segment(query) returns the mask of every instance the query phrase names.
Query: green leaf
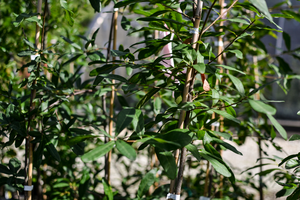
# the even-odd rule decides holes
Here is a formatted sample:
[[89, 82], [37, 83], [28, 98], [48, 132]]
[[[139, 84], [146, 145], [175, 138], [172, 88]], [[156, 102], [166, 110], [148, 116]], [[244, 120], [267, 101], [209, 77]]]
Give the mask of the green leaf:
[[[103, 66], [92, 70], [89, 75], [92, 76], [96, 76], [100, 74], [100, 75], [103, 74], [108, 74], [119, 67], [121, 66], [114, 64], [107, 64], [109, 65], [105, 65]], [[90, 62], [92, 63], [89, 63], [89, 65], [94, 64], [94, 62]]]
[[174, 156], [173, 155], [171, 152], [166, 152], [156, 151], [156, 153], [157, 157], [160, 162], [161, 165], [165, 171], [168, 177], [169, 178], [173, 180], [176, 178], [177, 172], [177, 167]]
[[142, 198], [144, 194], [146, 194], [148, 191], [151, 185], [153, 185], [155, 181], [156, 177], [157, 169], [153, 169], [147, 173], [143, 178], [141, 181], [141, 182], [138, 189], [137, 196], [140, 198]]
[[68, 183], [62, 182], [60, 182], [55, 184], [54, 183], [53, 188], [57, 188], [70, 187], [70, 184]]
[[166, 18], [154, 17], [144, 17], [142, 18], [138, 18], [137, 21], [146, 21], [153, 22], [157, 21], [168, 22], [183, 26], [188, 27], [192, 27], [187, 24], [171, 19]]
[[291, 38], [289, 34], [285, 32], [283, 32], [283, 36], [285, 44], [289, 52], [291, 49]]
[[297, 115], [300, 115], [300, 111], [298, 111]]
[[135, 112], [135, 114], [132, 122], [134, 129], [138, 135], [143, 135], [144, 131], [144, 119], [142, 111], [138, 109], [136, 109]]
[[36, 45], [30, 42], [24, 38], [23, 41], [30, 47], [34, 49], [37, 49]]
[[241, 81], [236, 77], [232, 75], [228, 74], [229, 77], [235, 86], [241, 96], [245, 96], [245, 92], [244, 87]]
[[289, 140], [290, 141], [300, 140], [300, 135], [292, 135]]
[[101, 10], [101, 1], [99, 0], [89, 0], [91, 5], [92, 5], [93, 9], [94, 7], [95, 12], [100, 12]]
[[269, 12], [267, 4], [265, 0], [249, 0], [252, 4], [264, 14], [267, 18], [268, 19], [272, 22], [273, 22], [273, 20], [271, 14]]
[[299, 160], [293, 159], [289, 159], [291, 160], [288, 160], [285, 166], [286, 169], [291, 169], [296, 167], [300, 165]]
[[56, 149], [52, 143], [51, 142], [47, 142], [49, 143], [46, 145], [47, 150], [53, 157], [54, 158], [59, 162], [61, 161], [60, 155], [58, 153]]
[[227, 51], [235, 54], [237, 58], [242, 59], [243, 59], [243, 53], [239, 50], [227, 50]]
[[121, 27], [125, 30], [127, 31], [128, 30], [132, 27], [131, 26], [129, 19], [128, 21], [127, 19], [123, 14], [121, 21]]
[[283, 127], [282, 127], [272, 115], [268, 114], [267, 115], [271, 122], [274, 126], [276, 129], [285, 140], [287, 140], [287, 133]]
[[117, 140], [116, 143], [116, 147], [120, 153], [127, 157], [127, 158], [131, 160], [135, 160], [136, 158], [136, 152], [134, 148], [130, 145], [124, 141], [122, 140]]
[[226, 165], [218, 158], [217, 158], [208, 152], [204, 150], [203, 149], [200, 153], [201, 157], [202, 157], [210, 162], [217, 172], [221, 174], [226, 177], [230, 177], [232, 174], [228, 169]]
[[21, 167], [21, 163], [17, 158], [13, 158], [9, 160], [9, 167], [11, 172], [13, 173], [17, 173], [17, 172], [20, 168]]
[[262, 102], [263, 101], [252, 100], [250, 99], [248, 100], [250, 105], [255, 111], [266, 114], [274, 115], [276, 113], [276, 109], [269, 105]]
[[278, 165], [279, 167], [284, 163], [293, 158], [296, 157], [300, 156], [299, 152], [298, 154], [294, 154], [290, 155], [282, 160]]
[[89, 135], [84, 135], [82, 136], [77, 136], [72, 138], [68, 140], [67, 141], [67, 145], [72, 146], [73, 146], [78, 143], [90, 138], [94, 138], [99, 136]]
[[11, 174], [13, 173], [8, 169], [8, 167], [2, 164], [0, 164], [0, 173], [9, 174], [7, 175]]
[[192, 154], [197, 160], [199, 163], [201, 160], [201, 156], [199, 152], [199, 151], [196, 146], [192, 144], [188, 144], [186, 147], [186, 149], [192, 153]]
[[97, 76], [101, 77], [111, 79], [117, 80], [121, 82], [127, 82], [127, 79], [119, 75], [111, 74], [100, 74]]
[[300, 195], [300, 186], [298, 186], [298, 187], [291, 195], [287, 197], [287, 200], [298, 200]]
[[115, 143], [114, 141], [111, 141], [107, 143], [102, 145], [98, 146], [85, 154], [81, 157], [81, 158], [83, 162], [87, 162], [94, 161], [103, 156], [107, 153], [114, 147]]
[[212, 111], [220, 115], [221, 115], [226, 118], [239, 124], [242, 123], [240, 121], [230, 114], [229, 114], [225, 111], [212, 109]]
[[125, 109], [121, 110], [119, 114], [118, 115], [116, 123], [116, 135], [117, 135], [132, 122], [135, 116], [135, 114], [136, 112], [134, 108], [127, 108], [129, 109]]
[[154, 88], [152, 89], [138, 102], [137, 107], [139, 109], [141, 109], [144, 104], [153, 96], [161, 89], [159, 88]]
[[192, 66], [192, 67], [198, 71], [199, 73], [204, 74], [205, 73], [206, 65], [203, 63], [198, 63]]
[[244, 75], [247, 74], [235, 68], [229, 66], [223, 65], [216, 65], [216, 66], [225, 68], [226, 69], [238, 72]]
[[81, 50], [81, 47], [77, 44], [70, 40], [70, 39], [63, 36], [60, 37], [63, 38], [63, 39], [74, 47], [78, 49], [79, 50]]
[[111, 186], [110, 186], [105, 178], [104, 179], [103, 177], [102, 182], [104, 188], [104, 192], [105, 194], [108, 198], [108, 200], [113, 200], [113, 194]]

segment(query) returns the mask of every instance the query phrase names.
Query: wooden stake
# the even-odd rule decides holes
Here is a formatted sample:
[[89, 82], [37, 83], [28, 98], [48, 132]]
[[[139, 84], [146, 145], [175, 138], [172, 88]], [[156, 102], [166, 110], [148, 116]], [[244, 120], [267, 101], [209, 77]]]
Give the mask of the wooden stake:
[[[113, 136], [113, 125], [114, 109], [115, 91], [115, 85], [114, 87], [115, 81], [116, 80], [112, 80], [111, 93], [110, 103], [109, 120], [109, 135], [112, 136]], [[114, 11], [113, 20], [113, 50], [116, 50], [117, 40], [117, 32], [118, 24], [117, 26], [118, 11], [116, 10]], [[111, 161], [112, 151], [109, 151], [107, 157], [107, 179], [108, 184], [112, 183], [111, 182], [110, 180], [111, 170], [110, 172], [111, 166]], [[116, 73], [114, 72], [116, 71], [112, 71], [112, 74]], [[113, 62], [115, 59], [115, 57], [113, 57]], [[109, 141], [111, 141], [111, 138], [109, 138]]]

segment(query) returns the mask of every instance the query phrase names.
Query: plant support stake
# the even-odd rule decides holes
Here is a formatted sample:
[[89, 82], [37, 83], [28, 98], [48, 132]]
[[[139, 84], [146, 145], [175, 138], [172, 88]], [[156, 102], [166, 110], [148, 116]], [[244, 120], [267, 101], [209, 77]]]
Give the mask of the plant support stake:
[[[183, 179], [184, 163], [185, 165], [186, 155], [186, 148], [182, 148], [181, 155], [179, 170], [177, 180], [177, 185], [175, 190], [174, 191], [176, 180], [171, 180], [169, 192], [169, 194], [173, 194], [176, 193], [176, 195], [180, 195], [181, 187]], [[198, 37], [199, 37], [199, 33], [198, 31], [199, 29], [200, 19], [203, 3], [201, 0], [198, 0], [196, 5], [197, 5], [196, 11], [194, 16], [195, 18], [192, 41], [191, 43], [193, 48], [196, 49]], [[190, 68], [187, 68], [185, 86], [184, 84], [184, 89], [182, 97], [182, 103], [186, 103], [189, 100], [191, 100], [191, 98], [189, 99], [190, 88], [192, 88], [193, 80], [193, 68], [188, 67]], [[183, 109], [180, 113], [179, 121], [178, 124], [178, 128], [183, 129], [185, 124], [183, 123], [188, 124], [189, 118], [187, 121], [186, 118], [188, 118], [188, 114]], [[178, 160], [179, 154], [179, 149], [177, 149], [174, 154], [175, 159], [177, 164]], [[166, 198], [169, 199], [173, 199], [175, 198], [169, 197]]]

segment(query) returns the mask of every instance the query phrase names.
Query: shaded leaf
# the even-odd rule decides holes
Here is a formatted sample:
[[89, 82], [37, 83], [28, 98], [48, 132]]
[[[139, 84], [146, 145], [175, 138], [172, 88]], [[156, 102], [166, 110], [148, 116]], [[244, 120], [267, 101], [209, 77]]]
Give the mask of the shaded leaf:
[[149, 191], [150, 186], [154, 184], [156, 177], [157, 170], [155, 169], [153, 169], [147, 173], [143, 178], [140, 184], [138, 189], [137, 196], [140, 198], [142, 198], [145, 193]]
[[174, 156], [173, 155], [171, 152], [164, 152], [156, 151], [156, 154], [160, 163], [165, 171], [168, 177], [168, 178], [172, 179], [172, 180], [176, 178], [177, 171], [177, 167]]
[[99, 0], [89, 0], [91, 4], [95, 11], [96, 12], [100, 12], [101, 10], [101, 1]]
[[121, 27], [125, 30], [127, 31], [128, 30], [132, 27], [131, 26], [129, 19], [128, 21], [127, 19], [123, 14], [121, 21]]

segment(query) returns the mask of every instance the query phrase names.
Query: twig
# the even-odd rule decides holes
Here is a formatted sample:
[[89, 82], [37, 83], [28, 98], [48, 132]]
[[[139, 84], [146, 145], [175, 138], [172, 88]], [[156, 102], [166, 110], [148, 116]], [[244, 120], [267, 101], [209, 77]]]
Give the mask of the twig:
[[158, 3], [172, 10], [173, 11], [177, 12], [178, 13], [191, 20], [192, 20], [194, 19], [184, 13], [183, 12], [179, 12], [179, 11], [171, 7], [166, 5], [166, 4], [160, 2]]
[[[65, 98], [67, 98], [81, 94], [88, 93], [93, 93], [96, 91], [94, 90], [88, 89], [90, 90], [84, 90], [72, 93], [72, 94], [66, 96]], [[52, 108], [57, 105], [59, 105], [62, 101], [63, 103], [63, 100], [59, 100], [53, 103], [41, 112], [44, 112]]]
[[221, 18], [238, 2], [238, 0], [235, 0], [232, 4], [227, 10], [220, 14], [218, 18], [213, 22], [205, 29], [204, 30], [201, 34], [205, 33], [208, 29], [212, 26]]
[[201, 30], [200, 33], [198, 41], [201, 40], [201, 37], [204, 29], [208, 20], [208, 19], [213, 7], [217, 1], [218, 0], [214, 0], [213, 4], [210, 6], [212, 7], [210, 7], [204, 22]]
[[223, 51], [219, 54], [212, 60], [207, 63], [208, 64], [212, 63], [214, 61], [226, 51], [236, 40], [250, 28], [256, 20], [256, 19], [254, 20], [250, 23], [246, 29], [245, 29], [230, 42]]

